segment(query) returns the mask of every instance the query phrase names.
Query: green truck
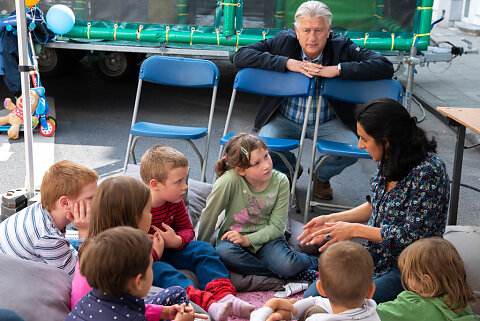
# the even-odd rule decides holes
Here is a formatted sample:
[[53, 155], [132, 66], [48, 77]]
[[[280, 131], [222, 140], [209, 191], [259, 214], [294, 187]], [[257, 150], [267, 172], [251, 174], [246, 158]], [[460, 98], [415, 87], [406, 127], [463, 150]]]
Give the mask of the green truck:
[[[72, 9], [76, 18], [74, 28], [66, 34], [57, 36], [55, 40], [44, 45], [39, 56], [39, 68], [43, 75], [54, 74], [70, 58], [79, 58], [86, 55], [99, 71], [107, 78], [121, 78], [130, 72], [145, 56], [154, 54], [184, 56], [211, 59], [230, 59], [239, 47], [271, 37], [281, 30], [293, 27], [294, 13], [303, 0], [150, 0], [41, 0], [38, 5], [45, 14], [51, 6], [62, 3]], [[324, 0], [333, 13], [332, 29], [347, 35], [360, 46], [402, 59], [404, 51], [408, 54], [412, 46], [425, 51], [430, 41], [429, 37], [433, 0]], [[15, 5], [13, 0], [0, 0], [0, 13], [7, 14], [13, 10]]]

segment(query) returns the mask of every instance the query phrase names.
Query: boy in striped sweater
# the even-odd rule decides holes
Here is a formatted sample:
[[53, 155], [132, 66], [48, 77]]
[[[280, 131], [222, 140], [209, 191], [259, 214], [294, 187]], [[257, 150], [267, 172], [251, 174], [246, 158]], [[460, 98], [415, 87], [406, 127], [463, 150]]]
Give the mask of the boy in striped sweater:
[[[215, 321], [226, 321], [228, 316], [232, 315], [247, 319], [255, 308], [250, 304], [236, 297], [236, 291], [229, 279], [229, 273], [213, 247], [210, 243], [193, 240], [195, 235], [192, 224], [186, 210], [183, 200], [187, 190], [188, 162], [184, 155], [171, 147], [158, 145], [149, 149], [143, 156], [141, 161], [140, 172], [142, 179], [150, 188], [152, 196], [152, 226], [150, 233], [158, 231], [163, 240], [164, 246], [163, 253], [156, 253], [155, 261], [153, 265], [154, 279], [153, 284], [165, 288], [178, 285], [186, 289], [191, 301], [199, 305], [211, 315]], [[177, 269], [185, 269], [193, 271], [196, 275], [200, 285], [200, 289], [182, 273]]]
[[74, 270], [77, 260], [77, 251], [65, 237], [65, 228], [71, 221], [78, 229], [80, 246], [88, 232], [90, 209], [90, 204], [97, 185], [98, 176], [96, 172], [81, 165], [65, 160], [56, 163], [49, 168], [42, 179], [41, 190], [41, 200], [14, 214], [0, 224], [0, 252], [24, 259], [45, 263], [57, 267], [73, 277]]

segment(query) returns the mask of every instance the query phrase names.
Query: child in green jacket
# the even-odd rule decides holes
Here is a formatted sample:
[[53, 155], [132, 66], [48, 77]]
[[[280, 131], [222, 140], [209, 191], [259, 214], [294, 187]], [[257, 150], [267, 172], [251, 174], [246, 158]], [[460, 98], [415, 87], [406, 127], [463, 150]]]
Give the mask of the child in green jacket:
[[436, 237], [419, 240], [407, 247], [399, 256], [398, 263], [402, 276], [402, 281], [404, 288], [409, 290], [401, 292], [394, 301], [382, 303], [377, 306], [377, 312], [382, 321], [394, 321], [398, 320], [407, 321], [420, 321], [425, 320], [446, 321], [455, 320], [460, 321], [480, 320], [480, 316], [473, 313], [467, 303], [475, 300], [473, 291], [468, 283], [463, 262], [454, 246], [449, 241]]

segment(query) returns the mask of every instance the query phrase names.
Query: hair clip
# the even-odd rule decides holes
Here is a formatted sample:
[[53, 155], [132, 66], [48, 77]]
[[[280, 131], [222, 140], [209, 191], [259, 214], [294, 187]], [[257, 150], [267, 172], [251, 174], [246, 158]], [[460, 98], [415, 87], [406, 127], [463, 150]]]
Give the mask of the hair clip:
[[241, 151], [248, 157], [248, 151], [243, 147], [241, 147]]
[[222, 159], [226, 161], [227, 157], [225, 156], [223, 156]]

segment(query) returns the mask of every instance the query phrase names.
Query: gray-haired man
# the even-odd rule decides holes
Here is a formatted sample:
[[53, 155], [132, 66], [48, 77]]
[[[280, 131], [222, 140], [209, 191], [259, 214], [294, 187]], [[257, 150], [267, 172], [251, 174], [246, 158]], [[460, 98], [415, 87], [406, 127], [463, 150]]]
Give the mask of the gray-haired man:
[[[385, 57], [360, 47], [352, 42], [348, 37], [331, 32], [332, 13], [324, 3], [317, 1], [306, 1], [298, 8], [295, 17], [295, 28], [279, 32], [275, 37], [240, 48], [234, 57], [234, 64], [239, 68], [250, 67], [274, 70], [283, 72], [288, 70], [302, 73], [309, 77], [323, 77], [330, 78], [338, 76], [343, 79], [370, 80], [391, 78], [393, 74], [393, 66]], [[309, 115], [305, 115], [306, 99], [300, 98], [280, 98], [264, 97], [256, 116], [254, 128], [261, 136], [296, 139], [300, 138], [303, 121], [308, 116], [307, 138], [313, 139], [314, 127], [316, 113], [320, 113], [320, 123], [318, 139], [357, 144], [355, 114], [355, 104], [331, 100], [318, 101], [319, 86], [315, 87], [316, 92]], [[340, 173], [347, 167], [355, 163], [357, 159], [342, 157], [330, 157], [318, 171], [315, 196], [322, 199], [332, 199], [333, 195], [329, 180]], [[288, 174], [286, 167], [277, 155], [271, 154], [275, 168]], [[295, 157], [293, 153], [285, 153], [291, 165], [295, 167]]]

